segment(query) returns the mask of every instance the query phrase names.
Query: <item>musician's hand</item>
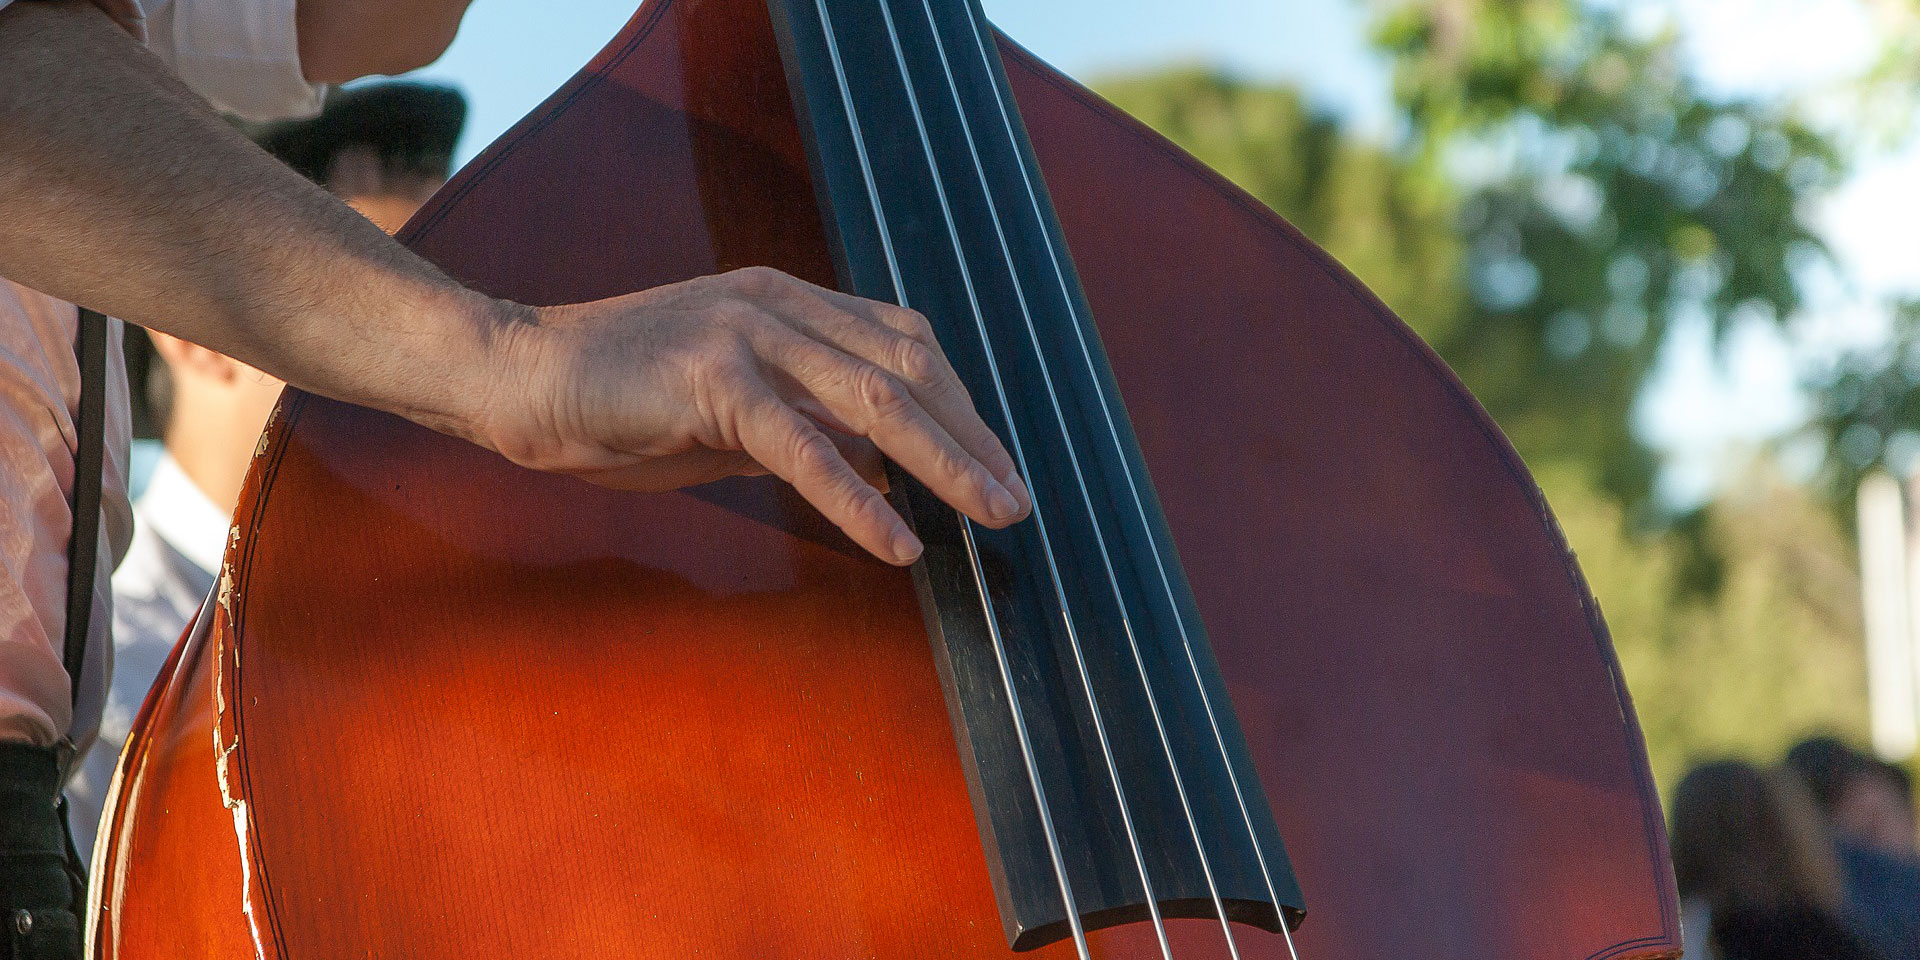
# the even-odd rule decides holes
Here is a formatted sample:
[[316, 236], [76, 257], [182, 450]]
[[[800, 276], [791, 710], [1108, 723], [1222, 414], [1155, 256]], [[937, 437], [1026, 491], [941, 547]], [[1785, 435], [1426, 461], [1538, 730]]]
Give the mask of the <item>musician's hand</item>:
[[[908, 563], [921, 549], [876, 488], [849, 465], [884, 452], [969, 516], [994, 526], [1014, 522], [1029, 509], [1025, 489], [916, 314], [820, 290], [768, 269], [746, 270], [592, 304], [537, 310], [497, 301], [460, 285], [246, 140], [93, 4], [0, 2], [0, 274], [27, 287], [204, 345], [315, 393], [379, 409], [491, 447], [519, 462], [624, 487], [658, 491], [742, 472], [770, 471], [786, 479], [862, 545], [890, 562]], [[332, 0], [301, 11], [302, 57], [343, 37], [307, 14], [386, 5], [367, 0]], [[437, 9], [447, 27], [466, 0], [408, 0], [408, 10]], [[451, 34], [430, 24], [414, 40]]]
[[967, 516], [997, 529], [1029, 513], [1029, 495], [1004, 447], [982, 421], [919, 313], [830, 291], [767, 268], [750, 268], [593, 303], [536, 310], [529, 322], [510, 325], [500, 353], [507, 365], [483, 408], [489, 412], [477, 438], [518, 463], [624, 489], [662, 491], [732, 475], [770, 472], [785, 480], [862, 546], [889, 563], [908, 564], [922, 547], [876, 486], [850, 464], [868, 441]]

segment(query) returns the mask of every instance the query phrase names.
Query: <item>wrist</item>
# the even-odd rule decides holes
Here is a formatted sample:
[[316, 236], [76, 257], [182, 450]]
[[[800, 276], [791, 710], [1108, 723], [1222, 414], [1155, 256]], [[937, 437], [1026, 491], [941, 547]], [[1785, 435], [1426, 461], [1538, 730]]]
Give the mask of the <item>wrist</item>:
[[454, 331], [446, 384], [439, 403], [408, 417], [435, 430], [465, 439], [490, 450], [511, 455], [514, 425], [525, 419], [519, 409], [527, 400], [514, 387], [528, 382], [528, 371], [538, 356], [541, 337], [540, 311], [536, 308], [463, 290], [464, 295], [449, 305]]

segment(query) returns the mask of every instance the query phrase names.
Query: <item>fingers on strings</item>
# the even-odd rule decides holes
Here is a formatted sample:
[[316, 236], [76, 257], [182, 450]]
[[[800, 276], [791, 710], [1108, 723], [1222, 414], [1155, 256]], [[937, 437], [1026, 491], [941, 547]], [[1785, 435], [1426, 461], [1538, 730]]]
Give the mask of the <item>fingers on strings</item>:
[[793, 405], [825, 424], [866, 438], [940, 497], [980, 522], [997, 527], [1017, 521], [1026, 507], [975, 454], [967, 449], [929, 408], [909, 381], [879, 365], [864, 361], [799, 334], [774, 333], [764, 348], [775, 355], [776, 367], [790, 376], [800, 389]]
[[878, 489], [861, 477], [817, 424], [769, 388], [750, 400], [741, 413], [739, 440], [745, 451], [776, 475], [791, 484], [811, 504], [861, 546], [884, 560], [903, 565], [917, 559], [923, 547]]
[[914, 310], [859, 298], [795, 281], [793, 297], [810, 301], [800, 318], [813, 324], [810, 333], [846, 352], [899, 375], [935, 419], [949, 428], [955, 440], [1002, 484], [1014, 492], [1024, 511], [1028, 501], [1009, 452], [976, 413], [973, 401], [939, 348], [927, 319]]
[[972, 403], [918, 313], [848, 297], [790, 280], [774, 297], [784, 307], [777, 323], [762, 324], [753, 338], [771, 389], [742, 409], [738, 436], [747, 453], [788, 482], [857, 542], [884, 559], [904, 564], [918, 557], [920, 544], [881, 494], [874, 462], [860, 462], [867, 448], [832, 433], [863, 437], [946, 501], [977, 521], [996, 528], [1016, 522], [1031, 511], [1030, 497], [1002, 444], [975, 414]]

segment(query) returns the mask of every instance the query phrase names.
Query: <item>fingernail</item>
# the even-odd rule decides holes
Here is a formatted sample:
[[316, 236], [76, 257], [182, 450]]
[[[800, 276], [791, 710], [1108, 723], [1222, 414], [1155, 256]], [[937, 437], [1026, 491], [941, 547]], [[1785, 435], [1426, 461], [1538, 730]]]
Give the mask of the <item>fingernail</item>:
[[1010, 473], [1004, 482], [1007, 489], [1011, 491], [1019, 503], [1031, 506], [1031, 494], [1018, 473]]
[[1019, 504], [1012, 493], [999, 483], [990, 481], [988, 488], [987, 502], [990, 516], [995, 520], [1007, 520], [1015, 516], [1020, 509]]
[[898, 562], [903, 563], [909, 563], [918, 558], [923, 549], [921, 541], [903, 524], [896, 527], [891, 539], [891, 547]]

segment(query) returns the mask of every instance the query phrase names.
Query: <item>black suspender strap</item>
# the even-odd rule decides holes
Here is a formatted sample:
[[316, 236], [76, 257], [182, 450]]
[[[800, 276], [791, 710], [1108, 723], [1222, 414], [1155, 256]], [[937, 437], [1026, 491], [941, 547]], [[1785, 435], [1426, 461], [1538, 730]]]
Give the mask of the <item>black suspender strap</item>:
[[75, 346], [81, 388], [76, 426], [77, 439], [71, 500], [73, 522], [69, 556], [63, 661], [70, 679], [73, 702], [77, 710], [83, 666], [93, 607], [104, 462], [104, 439], [107, 321], [103, 314], [80, 307]]
[[[79, 307], [75, 349], [80, 375], [80, 395], [76, 424], [77, 443], [70, 503], [72, 508], [72, 531], [68, 554], [67, 597], [63, 662], [69, 676], [73, 714], [77, 721], [83, 667], [90, 629], [97, 564], [104, 460], [104, 440], [107, 319], [98, 312]], [[71, 901], [77, 913], [84, 910], [86, 862], [74, 845], [65, 796], [61, 794], [55, 803], [64, 836]], [[74, 758], [71, 728], [56, 753], [62, 780]]]

